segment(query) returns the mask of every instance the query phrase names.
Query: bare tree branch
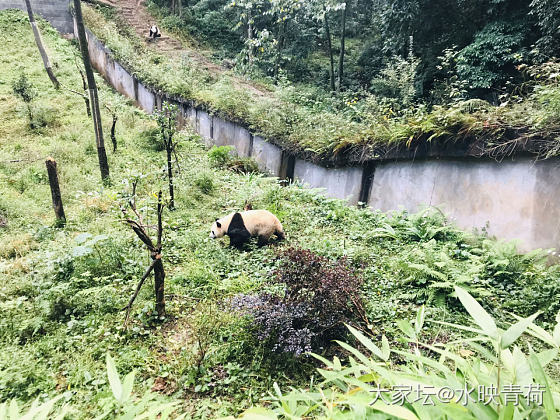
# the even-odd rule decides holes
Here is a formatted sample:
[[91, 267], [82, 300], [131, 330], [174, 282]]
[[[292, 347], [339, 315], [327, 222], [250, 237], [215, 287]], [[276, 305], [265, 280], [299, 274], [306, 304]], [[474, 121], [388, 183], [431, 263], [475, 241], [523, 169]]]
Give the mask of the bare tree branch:
[[143, 284], [150, 274], [154, 267], [157, 261], [158, 260], [153, 260], [151, 264], [146, 271], [139, 282], [136, 288], [135, 292], [129, 301], [129, 302], [125, 307], [121, 309], [122, 311], [127, 310], [124, 323], [126, 327], [129, 317], [130, 311], [135, 300], [138, 295], [141, 288]]

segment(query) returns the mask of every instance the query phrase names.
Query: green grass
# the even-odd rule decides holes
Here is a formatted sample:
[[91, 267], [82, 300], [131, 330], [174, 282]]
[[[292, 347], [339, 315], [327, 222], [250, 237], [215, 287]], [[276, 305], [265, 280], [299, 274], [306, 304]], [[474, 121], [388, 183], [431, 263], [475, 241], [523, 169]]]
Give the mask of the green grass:
[[[176, 211], [164, 210], [163, 260], [166, 273], [167, 319], [162, 323], [153, 318], [153, 281], [147, 281], [134, 305], [129, 329], [123, 330], [124, 307], [150, 260], [144, 246], [123, 222], [119, 207], [133, 180], [138, 178], [138, 207], [149, 224], [155, 222], [155, 193], [166, 190], [165, 155], [154, 141], [155, 122], [119, 96], [99, 78], [101, 102], [119, 106], [118, 152], [109, 154], [111, 185], [103, 186], [98, 168], [92, 122], [86, 115], [82, 98], [65, 90], [55, 91], [44, 71], [26, 16], [22, 12], [4, 11], [0, 13], [0, 24], [13, 35], [11, 41], [0, 45], [0, 63], [5, 70], [0, 76], [0, 295], [0, 401], [15, 398], [24, 402], [63, 393], [72, 408], [72, 418], [89, 418], [115, 408], [107, 383], [104, 357], [108, 350], [116, 360], [120, 375], [137, 369], [136, 394], [154, 387], [160, 400], [175, 401], [195, 418], [235, 414], [258, 402], [276, 381], [283, 387], [304, 386], [313, 367], [311, 360], [296, 360], [271, 354], [248, 332], [247, 321], [230, 312], [226, 299], [240, 293], [253, 293], [268, 287], [278, 247], [251, 248], [243, 253], [227, 246], [227, 240], [210, 240], [209, 231], [213, 219], [243, 208], [245, 203], [274, 212], [283, 223], [288, 238], [283, 246], [301, 246], [333, 259], [345, 256], [364, 279], [363, 293], [371, 334], [388, 336], [392, 345], [398, 345], [395, 319], [413, 317], [419, 305], [426, 304], [430, 319], [460, 321], [467, 316], [451, 294], [453, 283], [470, 290], [501, 323], [508, 309], [522, 315], [543, 309], [542, 323], [553, 322], [560, 300], [559, 267], [546, 265], [542, 254], [519, 255], [514, 246], [453, 228], [437, 210], [414, 215], [402, 213], [394, 216], [346, 206], [342, 201], [327, 199], [296, 184], [282, 188], [275, 179], [216, 168], [197, 134], [180, 132], [179, 160], [182, 171], [176, 173]], [[78, 91], [82, 83], [74, 65], [77, 48], [42, 22], [43, 38], [62, 84]], [[33, 105], [54, 111], [55, 119], [39, 131], [29, 129], [24, 103], [14, 96], [11, 86], [23, 70], [40, 94]], [[49, 156], [56, 158], [67, 221], [66, 228], [56, 228], [44, 161]], [[454, 337], [454, 333], [431, 324], [426, 330], [426, 337]], [[109, 132], [110, 116], [102, 109], [105, 132]]]

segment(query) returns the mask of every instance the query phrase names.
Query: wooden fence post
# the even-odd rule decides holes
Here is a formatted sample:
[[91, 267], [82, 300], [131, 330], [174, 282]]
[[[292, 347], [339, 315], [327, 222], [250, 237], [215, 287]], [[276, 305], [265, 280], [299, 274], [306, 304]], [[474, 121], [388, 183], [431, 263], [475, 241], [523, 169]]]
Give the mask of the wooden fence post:
[[57, 221], [57, 224], [64, 225], [66, 221], [61, 196], [57, 172], [57, 165], [55, 160], [51, 157], [46, 159], [46, 164], [48, 175], [52, 198], [53, 207]]

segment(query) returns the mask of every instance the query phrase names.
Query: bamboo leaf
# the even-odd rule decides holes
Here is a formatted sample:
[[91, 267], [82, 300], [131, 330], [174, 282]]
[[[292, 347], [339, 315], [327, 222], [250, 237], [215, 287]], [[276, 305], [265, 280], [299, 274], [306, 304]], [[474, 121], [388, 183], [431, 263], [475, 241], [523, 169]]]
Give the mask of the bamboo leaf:
[[557, 419], [556, 411], [552, 395], [546, 373], [545, 373], [541, 364], [538, 358], [535, 354], [530, 355], [528, 360], [535, 379], [536, 383], [541, 385], [545, 387], [543, 395], [543, 404], [545, 411], [546, 416], [548, 420], [553, 420]]
[[397, 320], [396, 322], [398, 326], [404, 334], [408, 336], [408, 338], [412, 340], [412, 341], [416, 341], [417, 338], [416, 333], [409, 321], [405, 320]]
[[112, 392], [115, 398], [119, 401], [121, 401], [122, 393], [122, 385], [117, 372], [114, 361], [107, 351], [106, 358], [106, 362], [107, 372], [108, 378]]
[[133, 389], [135, 372], [133, 371], [126, 375], [123, 381], [122, 388], [121, 404], [122, 403], [124, 403], [129, 399]]
[[490, 337], [497, 338], [498, 332], [496, 325], [493, 319], [475, 299], [465, 290], [455, 285], [455, 292], [465, 308], [474, 320], [486, 335]]
[[519, 321], [508, 328], [503, 334], [501, 340], [500, 346], [504, 349], [508, 347], [517, 340], [540, 314], [540, 312], [537, 312], [529, 317]]
[[411, 411], [404, 407], [399, 406], [395, 405], [389, 405], [382, 402], [378, 400], [370, 406], [374, 409], [389, 415], [394, 416], [400, 419], [409, 420], [419, 420], [417, 416]]
[[425, 307], [423, 304], [419, 310], [418, 309], [415, 326], [416, 334], [419, 334], [423, 326], [425, 319]]
[[383, 352], [368, 338], [359, 331], [349, 325], [346, 326], [354, 336], [369, 350], [376, 356], [382, 360], [386, 361]]
[[382, 346], [381, 351], [382, 349], [383, 360], [387, 360], [389, 359], [391, 350], [390, 349], [388, 340], [384, 334], [382, 337]]

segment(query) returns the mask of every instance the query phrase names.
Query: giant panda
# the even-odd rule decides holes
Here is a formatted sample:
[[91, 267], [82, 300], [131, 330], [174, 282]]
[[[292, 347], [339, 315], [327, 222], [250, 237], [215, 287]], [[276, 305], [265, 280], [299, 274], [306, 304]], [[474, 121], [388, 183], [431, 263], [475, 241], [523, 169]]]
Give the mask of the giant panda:
[[151, 40], [155, 40], [156, 38], [161, 37], [161, 33], [155, 23], [151, 26], [150, 30], [149, 37]]
[[258, 237], [258, 245], [261, 246], [267, 244], [271, 236], [275, 234], [279, 241], [285, 239], [285, 234], [282, 225], [276, 216], [267, 210], [249, 210], [241, 212], [235, 212], [216, 220], [213, 224], [211, 228], [210, 238], [214, 239], [223, 237], [225, 235], [230, 236], [230, 245], [240, 248], [253, 237]]

